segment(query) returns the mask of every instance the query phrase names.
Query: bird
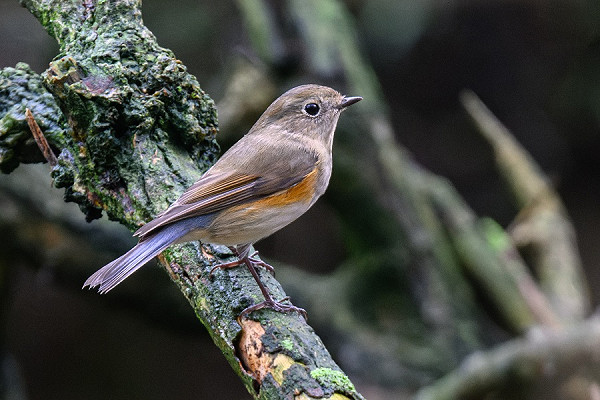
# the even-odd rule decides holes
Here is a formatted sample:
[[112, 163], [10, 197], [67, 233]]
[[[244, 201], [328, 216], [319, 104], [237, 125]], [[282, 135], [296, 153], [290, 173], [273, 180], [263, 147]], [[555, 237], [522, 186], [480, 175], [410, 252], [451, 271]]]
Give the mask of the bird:
[[332, 170], [332, 150], [334, 134], [340, 114], [349, 106], [363, 99], [359, 96], [345, 96], [330, 87], [308, 84], [290, 89], [273, 101], [246, 134], [220, 157], [204, 174], [164, 211], [133, 233], [139, 238], [138, 244], [118, 258], [99, 269], [86, 280], [83, 287], [97, 288], [100, 293], [108, 292], [172, 244], [194, 241], [228, 246], [236, 257], [236, 261], [217, 265], [211, 271], [246, 265], [266, 300], [242, 310], [241, 316], [263, 308], [268, 308], [281, 312], [299, 312], [306, 317], [306, 312], [301, 308], [275, 300], [260, 279], [256, 268], [261, 266], [272, 272], [273, 267], [257, 258], [251, 251], [253, 244], [281, 229], [305, 213], [327, 189]]

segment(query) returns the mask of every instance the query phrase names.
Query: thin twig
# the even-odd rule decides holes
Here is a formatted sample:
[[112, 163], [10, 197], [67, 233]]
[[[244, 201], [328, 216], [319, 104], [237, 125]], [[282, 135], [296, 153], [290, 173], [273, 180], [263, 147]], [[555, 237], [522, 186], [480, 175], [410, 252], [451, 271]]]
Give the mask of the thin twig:
[[58, 162], [57, 158], [51, 148], [41, 129], [35, 120], [32, 113], [28, 107], [25, 113], [27, 122], [30, 129], [37, 144], [45, 158], [53, 168]]

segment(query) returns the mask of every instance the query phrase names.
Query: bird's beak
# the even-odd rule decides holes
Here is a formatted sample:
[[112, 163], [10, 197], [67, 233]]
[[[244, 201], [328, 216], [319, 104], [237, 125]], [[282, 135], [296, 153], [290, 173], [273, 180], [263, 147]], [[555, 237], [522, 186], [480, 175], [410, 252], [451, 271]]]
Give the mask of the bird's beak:
[[363, 99], [362, 97], [358, 96], [351, 97], [347, 96], [345, 96], [342, 101], [338, 106], [339, 109], [343, 109], [353, 104], [358, 102]]

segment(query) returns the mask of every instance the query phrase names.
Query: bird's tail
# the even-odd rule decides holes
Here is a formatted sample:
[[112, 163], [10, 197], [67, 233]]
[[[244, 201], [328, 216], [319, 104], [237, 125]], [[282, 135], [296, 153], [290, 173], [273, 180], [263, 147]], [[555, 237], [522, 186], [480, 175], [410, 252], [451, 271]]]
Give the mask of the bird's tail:
[[102, 294], [108, 292], [161, 252], [190, 230], [183, 230], [176, 223], [168, 226], [156, 233], [143, 238], [136, 246], [120, 257], [98, 270], [86, 280], [83, 287], [89, 286], [91, 288], [98, 287], [98, 291]]

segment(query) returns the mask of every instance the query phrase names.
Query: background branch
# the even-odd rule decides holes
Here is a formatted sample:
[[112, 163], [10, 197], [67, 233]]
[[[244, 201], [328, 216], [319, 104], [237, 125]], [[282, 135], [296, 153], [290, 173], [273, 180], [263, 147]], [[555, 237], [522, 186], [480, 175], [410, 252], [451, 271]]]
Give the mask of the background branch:
[[564, 330], [558, 330], [550, 328], [536, 328], [524, 338], [506, 343], [486, 352], [475, 353], [466, 358], [459, 368], [433, 385], [422, 390], [415, 397], [419, 400], [433, 399], [440, 400], [447, 399], [476, 398], [494, 392], [501, 396], [514, 390], [514, 385], [522, 385], [523, 391], [533, 398], [550, 396], [554, 398], [557, 394], [548, 393], [544, 387], [548, 381], [559, 380], [552, 386], [562, 388], [558, 396], [565, 398], [574, 396], [569, 391], [568, 383], [574, 373], [587, 377], [588, 396], [583, 393], [581, 398], [590, 398], [594, 386], [598, 376], [592, 372], [599, 367], [600, 353], [600, 321], [596, 318], [592, 318], [582, 323], [575, 324]]
[[579, 321], [589, 312], [589, 296], [576, 243], [574, 229], [560, 198], [541, 169], [531, 157], [473, 92], [465, 90], [461, 95], [461, 102], [481, 133], [492, 146], [495, 152], [498, 168], [512, 192], [520, 211], [511, 228], [511, 235], [519, 247], [526, 248], [533, 254], [532, 266], [539, 277], [541, 287], [547, 296], [555, 311], [564, 321]]

